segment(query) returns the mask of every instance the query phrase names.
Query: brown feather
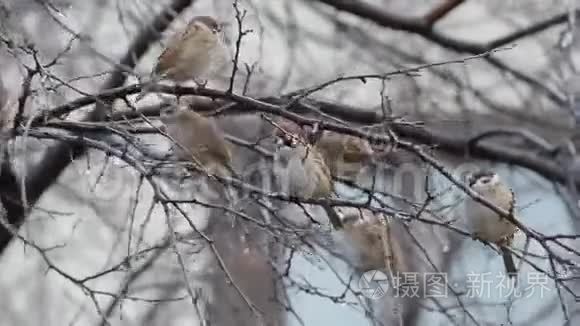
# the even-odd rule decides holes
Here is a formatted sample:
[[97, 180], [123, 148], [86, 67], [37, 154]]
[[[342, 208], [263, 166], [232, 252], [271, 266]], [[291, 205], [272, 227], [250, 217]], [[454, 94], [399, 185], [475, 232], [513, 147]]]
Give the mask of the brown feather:
[[176, 61], [178, 61], [182, 51], [182, 47], [183, 41], [189, 35], [195, 31], [196, 31], [200, 28], [192, 21], [186, 28], [178, 33], [174, 34], [165, 49], [160, 55], [157, 60], [157, 63], [153, 71], [156, 75], [163, 75], [169, 72], [170, 69], [174, 67]]
[[233, 175], [232, 160], [230, 150], [227, 144], [222, 131], [220, 131], [213, 121], [191, 110], [182, 109], [175, 113], [174, 117], [164, 118], [164, 122], [168, 127], [168, 133], [178, 144], [181, 148], [176, 148], [176, 152], [180, 159], [188, 159], [193, 156], [192, 161], [202, 165], [211, 172], [217, 172], [221, 173], [224, 169], [230, 171]]

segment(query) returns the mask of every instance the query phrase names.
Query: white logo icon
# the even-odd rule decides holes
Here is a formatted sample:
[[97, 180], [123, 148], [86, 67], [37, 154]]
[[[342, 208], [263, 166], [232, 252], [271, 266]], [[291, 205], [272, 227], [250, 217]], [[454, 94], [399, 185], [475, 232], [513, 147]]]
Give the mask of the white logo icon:
[[386, 293], [389, 287], [388, 276], [384, 273], [380, 271], [376, 270], [371, 270], [364, 273], [358, 281], [358, 285], [361, 292], [364, 296], [370, 299], [379, 299], [383, 297]]

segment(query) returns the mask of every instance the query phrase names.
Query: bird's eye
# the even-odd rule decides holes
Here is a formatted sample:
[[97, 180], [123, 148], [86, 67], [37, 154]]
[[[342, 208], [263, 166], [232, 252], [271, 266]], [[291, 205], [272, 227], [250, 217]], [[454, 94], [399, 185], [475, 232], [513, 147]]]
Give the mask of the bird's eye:
[[481, 181], [482, 184], [487, 184], [492, 180], [489, 178], [482, 178]]

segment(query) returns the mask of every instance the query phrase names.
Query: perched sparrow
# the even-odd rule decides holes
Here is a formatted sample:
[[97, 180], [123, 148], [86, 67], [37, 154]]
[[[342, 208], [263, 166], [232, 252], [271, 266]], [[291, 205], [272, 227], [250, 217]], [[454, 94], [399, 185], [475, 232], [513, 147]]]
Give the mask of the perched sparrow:
[[144, 88], [137, 100], [139, 100], [150, 90], [149, 88], [160, 80], [167, 79], [177, 82], [184, 82], [193, 79], [197, 84], [204, 85], [207, 79], [211, 78], [226, 61], [226, 47], [222, 40], [221, 26], [213, 17], [207, 16], [195, 16], [182, 31], [173, 35], [165, 49], [158, 58], [151, 75], [151, 85]]
[[[344, 135], [329, 131], [323, 131], [319, 136], [312, 140], [314, 142], [317, 149], [323, 157], [326, 164], [330, 171], [331, 175], [338, 176], [344, 175], [349, 176], [359, 173], [363, 164], [372, 160], [374, 152], [369, 143], [364, 139], [348, 135]], [[309, 133], [310, 130], [306, 130], [294, 123], [284, 119], [278, 125], [284, 130], [276, 129], [274, 136], [286, 143], [296, 142], [300, 139], [309, 139], [311, 135]]]
[[389, 234], [388, 223], [384, 223], [374, 214], [367, 210], [361, 210], [349, 207], [345, 210], [343, 209], [341, 219], [344, 226], [342, 231], [344, 234], [348, 243], [355, 249], [355, 260], [352, 264], [361, 272], [365, 272], [371, 270], [385, 270], [386, 267], [390, 272], [394, 272], [396, 263], [392, 250]]
[[[286, 162], [285, 168], [277, 171], [278, 178], [282, 187], [286, 189], [289, 196], [300, 197], [305, 199], [316, 198], [327, 198], [331, 196], [334, 190], [332, 176], [323, 156], [317, 146], [310, 143], [310, 137], [300, 127], [293, 123], [288, 121], [282, 121], [279, 126], [282, 130], [278, 129], [273, 133], [279, 146], [278, 153], [279, 162]], [[331, 224], [337, 229], [342, 228], [342, 222], [332, 207], [326, 203], [321, 205], [325, 211]]]
[[[507, 274], [512, 278], [517, 273], [511, 252], [503, 246], [510, 245], [514, 235], [517, 230], [516, 226], [506, 219], [500, 216], [489, 208], [469, 197], [465, 203], [465, 213], [468, 220], [473, 228], [474, 237], [499, 245], [502, 254]], [[469, 187], [498, 207], [508, 211], [513, 211], [515, 203], [514, 195], [510, 188], [504, 183], [498, 175], [492, 172], [485, 171], [473, 174], [469, 181]]]
[[300, 141], [295, 142], [279, 149], [279, 156], [281, 160], [287, 162], [286, 171], [283, 171], [281, 179], [282, 185], [288, 188], [288, 195], [307, 199], [328, 197], [333, 193], [333, 187], [330, 172], [326, 165], [323, 157], [316, 147]]
[[323, 155], [332, 175], [339, 176], [343, 175], [348, 176], [359, 173], [363, 164], [372, 160], [374, 152], [367, 140], [349, 135], [344, 135], [337, 133], [328, 131], [324, 131], [316, 144], [322, 154]]
[[234, 176], [235, 172], [232, 167], [232, 162], [230, 150], [227, 144], [222, 131], [215, 125], [214, 121], [186, 108], [183, 106], [177, 108], [170, 107], [162, 111], [160, 117], [166, 128], [168, 135], [175, 141], [174, 148], [177, 157], [182, 160], [191, 160], [196, 167], [211, 174], [223, 176]]

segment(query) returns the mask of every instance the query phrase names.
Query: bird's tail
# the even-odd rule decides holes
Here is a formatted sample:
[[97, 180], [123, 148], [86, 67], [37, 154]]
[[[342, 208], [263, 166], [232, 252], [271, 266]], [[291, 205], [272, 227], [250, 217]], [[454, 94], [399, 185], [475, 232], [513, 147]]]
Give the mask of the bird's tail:
[[517, 275], [517, 270], [510, 249], [504, 246], [501, 246], [500, 248], [504, 263], [505, 268], [507, 273], [510, 278], [516, 277]]
[[231, 216], [232, 227], [235, 227], [238, 215], [237, 216], [236, 212], [240, 211], [241, 207], [240, 199], [240, 195], [235, 187], [230, 183], [223, 182], [222, 185], [223, 193], [226, 201], [225, 205], [230, 211], [225, 214]]
[[230, 177], [235, 178], [239, 180], [241, 180], [240, 176], [239, 175], [233, 168], [231, 165], [227, 165], [223, 168], [227, 171], [227, 175]]
[[[219, 180], [214, 179], [212, 182], [217, 185], [227, 202], [225, 207], [234, 208], [237, 202], [238, 198], [238, 194], [235, 187], [231, 183], [221, 179]], [[209, 172], [225, 179], [229, 179], [238, 178], [237, 173], [229, 166], [224, 166], [216, 164], [216, 165], [209, 169], [208, 173]]]

